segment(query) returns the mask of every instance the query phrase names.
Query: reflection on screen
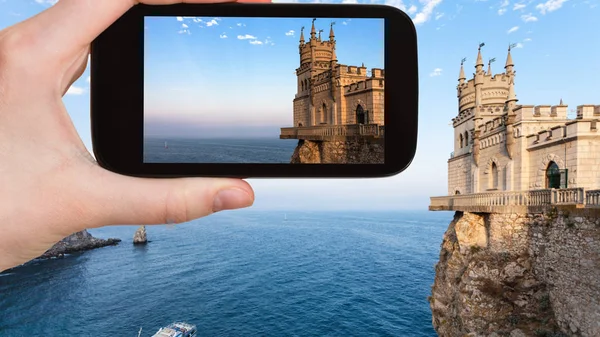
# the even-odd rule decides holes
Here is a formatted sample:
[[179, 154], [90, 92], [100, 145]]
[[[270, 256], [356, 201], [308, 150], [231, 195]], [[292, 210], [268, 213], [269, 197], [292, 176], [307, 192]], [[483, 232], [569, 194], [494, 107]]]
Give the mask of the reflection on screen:
[[347, 19], [208, 17], [146, 17], [144, 47], [144, 163], [383, 163], [384, 127], [384, 19]]

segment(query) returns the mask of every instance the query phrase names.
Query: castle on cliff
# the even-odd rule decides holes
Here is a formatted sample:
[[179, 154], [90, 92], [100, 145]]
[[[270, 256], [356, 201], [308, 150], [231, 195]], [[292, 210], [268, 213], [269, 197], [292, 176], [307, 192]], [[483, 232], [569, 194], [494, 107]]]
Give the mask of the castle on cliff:
[[324, 41], [321, 37], [322, 30], [317, 31], [315, 27], [315, 20], [313, 18], [310, 37], [306, 42], [304, 35], [304, 27], [302, 27], [299, 44], [299, 60], [300, 66], [296, 69], [297, 83], [297, 92], [293, 101], [293, 127], [282, 128], [280, 138], [287, 139], [326, 140], [332, 137], [357, 136], [382, 138], [384, 134], [384, 90], [385, 86], [384, 69], [373, 68], [368, 76], [366, 66], [349, 66], [338, 63], [336, 52], [336, 42], [332, 23], [330, 27], [329, 39]]
[[467, 81], [462, 61], [457, 85], [458, 115], [452, 119], [454, 130], [454, 151], [448, 161], [448, 195], [503, 191], [520, 191], [544, 189], [566, 189], [571, 188], [600, 189], [600, 135], [597, 130], [600, 117], [600, 105], [578, 105], [576, 119], [567, 119], [567, 106], [562, 101], [557, 105], [519, 105], [515, 89], [515, 67], [509, 47], [503, 73], [493, 74], [490, 61], [485, 72], [481, 51], [482, 43], [479, 47], [473, 78]]

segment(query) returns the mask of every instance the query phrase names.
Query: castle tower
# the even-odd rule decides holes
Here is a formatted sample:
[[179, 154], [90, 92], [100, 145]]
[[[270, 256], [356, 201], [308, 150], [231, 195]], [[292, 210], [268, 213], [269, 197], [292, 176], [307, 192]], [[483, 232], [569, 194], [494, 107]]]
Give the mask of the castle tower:
[[335, 50], [335, 37], [333, 29], [333, 24], [334, 26], [335, 22], [332, 22], [330, 26], [329, 41], [332, 45], [332, 51], [330, 69], [331, 67], [332, 72], [331, 76], [330, 89], [332, 99], [335, 103], [336, 100], [335, 95], [336, 97], [335, 93], [337, 86], [336, 76], [337, 56]]
[[480, 42], [478, 50], [478, 54], [475, 67], [474, 81], [475, 95], [474, 118], [473, 148], [473, 160], [475, 165], [478, 166], [479, 160], [479, 141], [480, 127], [482, 119], [481, 112], [481, 87], [484, 82], [484, 72], [483, 67], [484, 65], [481, 52], [481, 48], [486, 44]]
[[458, 102], [459, 108], [459, 113], [460, 111], [460, 98], [462, 94], [462, 88], [465, 83], [466, 77], [464, 71], [464, 67], [463, 65], [466, 59], [467, 58], [463, 58], [461, 61], [460, 65], [460, 69], [458, 81], [457, 90], [457, 97], [459, 98]]
[[514, 65], [511, 54], [511, 45], [508, 49], [507, 61], [505, 67], [507, 76], [509, 76], [508, 81], [509, 83], [507, 99], [505, 103], [506, 123], [506, 148], [508, 156], [511, 160], [513, 158], [515, 143], [515, 139], [514, 130], [513, 126], [515, 121], [516, 116], [514, 110], [516, 107], [516, 103], [518, 100], [516, 97], [514, 83], [514, 77], [515, 73], [513, 69]]

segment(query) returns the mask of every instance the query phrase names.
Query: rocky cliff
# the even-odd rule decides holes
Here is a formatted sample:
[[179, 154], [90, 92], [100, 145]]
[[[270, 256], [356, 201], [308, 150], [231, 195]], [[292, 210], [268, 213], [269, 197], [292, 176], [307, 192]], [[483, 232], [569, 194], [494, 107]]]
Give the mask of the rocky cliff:
[[107, 239], [101, 239], [93, 237], [90, 233], [85, 230], [83, 230], [67, 237], [58, 242], [41, 256], [39, 258], [45, 258], [58, 257], [70, 253], [89, 250], [117, 244], [122, 240], [113, 238]]
[[456, 213], [444, 236], [431, 295], [429, 299], [433, 317], [433, 325], [439, 336], [600, 336], [600, 210], [567, 208], [549, 208], [545, 213], [537, 214]]
[[300, 140], [292, 156], [291, 160], [291, 164], [318, 163], [345, 164], [357, 163], [374, 164], [384, 163], [384, 139], [355, 139], [357, 140], [333, 141], [318, 141]]

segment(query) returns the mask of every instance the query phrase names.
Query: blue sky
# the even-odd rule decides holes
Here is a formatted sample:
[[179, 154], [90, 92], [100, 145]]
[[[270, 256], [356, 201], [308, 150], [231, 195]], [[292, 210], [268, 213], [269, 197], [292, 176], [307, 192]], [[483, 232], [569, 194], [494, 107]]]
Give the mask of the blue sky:
[[[288, 180], [250, 179], [256, 193], [255, 209], [427, 209], [430, 196], [447, 194], [447, 160], [451, 151], [453, 132], [449, 123], [457, 112], [456, 86], [461, 58], [466, 57], [466, 75], [471, 76], [479, 42], [485, 42], [482, 52], [485, 60], [496, 56], [497, 60], [491, 67], [494, 72], [501, 71], [505, 61], [507, 46], [511, 43], [519, 43], [512, 53], [517, 75], [515, 82], [517, 98], [521, 104], [557, 104], [561, 98], [572, 108], [581, 104], [600, 104], [600, 97], [597, 80], [600, 76], [600, 37], [596, 22], [600, 15], [600, 0], [538, 0], [534, 1], [476, 0], [429, 0], [407, 1], [394, 0], [385, 2], [406, 11], [415, 23], [419, 40], [420, 106], [419, 140], [417, 154], [411, 166], [401, 174], [391, 178], [354, 180], [342, 179], [320, 179]], [[89, 110], [89, 68], [64, 97], [64, 101], [86, 146], [91, 149]], [[51, 4], [44, 0], [0, 0], [0, 28], [4, 28], [36, 14]], [[362, 3], [385, 3], [382, 1], [358, 1]], [[260, 32], [247, 32], [258, 36]], [[341, 1], [318, 1], [331, 3]]]
[[[198, 135], [198, 128], [206, 127], [224, 129], [239, 135], [251, 132], [253, 127], [270, 128], [263, 136], [278, 138], [280, 127], [293, 126], [293, 98], [297, 91], [297, 80], [294, 72], [299, 65], [299, 40], [301, 27], [305, 26], [305, 39], [310, 38], [311, 18], [164, 17], [150, 17], [145, 20], [145, 113], [146, 134], [168, 136], [189, 134]], [[336, 54], [340, 63], [359, 66], [364, 63], [368, 69], [384, 67], [384, 20], [378, 19], [318, 18], [315, 23], [316, 31], [322, 30], [322, 40], [329, 40], [330, 23], [335, 21], [334, 30], [337, 42]]]

